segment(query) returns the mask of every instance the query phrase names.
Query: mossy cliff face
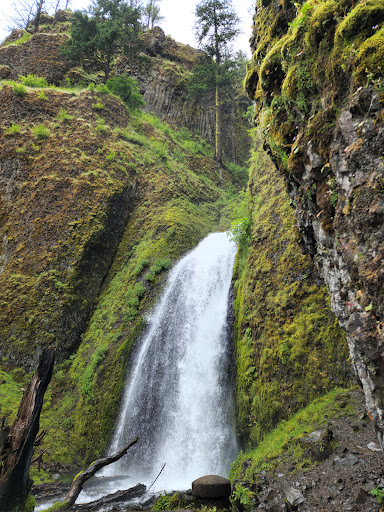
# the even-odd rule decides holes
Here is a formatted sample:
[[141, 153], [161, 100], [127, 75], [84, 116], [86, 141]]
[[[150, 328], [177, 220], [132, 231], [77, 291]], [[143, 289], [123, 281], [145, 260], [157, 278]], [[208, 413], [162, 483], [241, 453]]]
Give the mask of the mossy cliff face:
[[[203, 98], [188, 99], [187, 83], [190, 78], [192, 69], [202, 52], [191, 47], [177, 42], [165, 35], [162, 29], [156, 27], [142, 35], [143, 43], [143, 53], [142, 58], [134, 62], [121, 55], [116, 59], [111, 74], [127, 74], [137, 80], [146, 103], [145, 110], [154, 114], [176, 128], [183, 126], [200, 134], [213, 144], [215, 140], [215, 91]], [[59, 12], [58, 20], [46, 15], [42, 20], [38, 33], [33, 35], [20, 31], [15, 31], [4, 43], [0, 50], [0, 78], [17, 80], [19, 75], [35, 74], [46, 77], [48, 82], [57, 85], [64, 85], [66, 79], [73, 83], [82, 83], [86, 85], [92, 81], [98, 83], [103, 80], [103, 73], [96, 62], [88, 61], [84, 63], [86, 70], [78, 67], [78, 63], [66, 61], [61, 54], [61, 48], [70, 36], [70, 12], [62, 19]], [[243, 117], [249, 103], [247, 96], [240, 90], [236, 100], [227, 102], [223, 109], [223, 124], [226, 128], [223, 133], [224, 155], [229, 161], [243, 165], [248, 157], [250, 140], [247, 131], [247, 123]], [[240, 103], [245, 108], [239, 109]]]
[[[7, 358], [11, 364], [29, 367], [35, 363], [41, 349], [50, 345], [55, 347], [59, 359], [69, 355], [79, 345], [79, 337], [90, 314], [102, 281], [109, 267], [121, 237], [132, 204], [137, 177], [135, 168], [108, 161], [108, 140], [113, 136], [112, 128], [126, 125], [127, 115], [124, 106], [111, 98], [106, 98], [102, 114], [110, 124], [102, 138], [97, 130], [96, 99], [87, 93], [74, 97], [69, 94], [47, 91], [43, 100], [36, 91], [31, 91], [23, 97], [14, 95], [12, 87], [4, 86], [0, 92], [1, 98], [0, 179], [2, 183], [0, 205], [1, 273], [0, 302], [1, 356]], [[20, 126], [20, 134], [8, 134], [7, 130], [14, 123]], [[62, 121], [58, 113], [64, 109], [72, 119]], [[132, 160], [127, 153], [125, 159]]]
[[332, 308], [347, 333], [352, 362], [364, 389], [368, 411], [373, 418], [382, 446], [384, 427], [384, 363], [382, 348], [384, 338], [383, 287], [383, 264], [384, 248], [383, 223], [384, 192], [383, 179], [384, 121], [383, 85], [384, 1], [370, 0], [357, 3], [346, 0], [311, 1], [295, 4], [285, 0], [281, 2], [258, 2], [254, 19], [253, 56], [246, 78], [248, 95], [257, 102], [256, 119], [274, 163], [284, 175], [289, 193], [295, 205], [297, 222], [304, 245], [313, 258], [329, 291]]
[[256, 149], [252, 151], [249, 187], [249, 202], [253, 228], [248, 243], [243, 242], [237, 258], [235, 272], [235, 334], [237, 369], [237, 428], [245, 444], [255, 446], [282, 420], [286, 420], [313, 400], [337, 386], [344, 386], [352, 377], [350, 365], [347, 361], [347, 346], [345, 336], [331, 310], [325, 289], [308, 255], [302, 255], [294, 213], [282, 177], [277, 173], [270, 159], [260, 147], [261, 141], [258, 136], [255, 140]]
[[226, 195], [232, 198], [236, 189], [228, 172], [221, 170], [208, 155], [210, 149], [187, 133], [178, 133], [147, 114], [129, 114], [119, 98], [87, 90], [27, 89], [21, 97], [13, 86], [3, 85], [0, 91], [0, 180], [2, 184], [0, 199], [0, 328], [2, 365], [7, 392], [2, 394], [1, 403], [2, 414], [12, 415], [17, 407], [18, 382], [23, 383], [23, 373], [13, 368], [22, 366], [27, 371], [33, 367], [41, 350], [52, 344], [56, 349], [57, 363], [40, 422], [49, 431], [41, 447], [48, 459], [68, 463], [89, 462], [102, 454], [112, 430], [131, 348], [144, 324], [143, 313], [153, 301], [167, 270], [173, 262], [212, 231], [229, 227], [229, 221], [222, 213]]
[[[184, 126], [201, 134], [213, 145], [215, 140], [215, 90], [203, 97], [187, 99], [187, 83], [191, 76], [191, 72], [198, 59], [204, 53], [189, 46], [178, 43], [166, 36], [161, 28], [156, 27], [143, 35], [146, 53], [149, 57], [149, 62], [136, 68], [121, 66], [122, 62], [116, 65], [116, 71], [131, 72], [140, 85], [146, 105], [145, 110], [154, 113], [162, 119], [175, 127]], [[248, 158], [250, 142], [247, 130], [248, 128], [243, 116], [249, 104], [246, 96], [242, 91], [238, 91], [236, 98], [231, 98], [222, 105], [223, 127], [223, 145], [224, 157], [239, 164], [244, 164]]]

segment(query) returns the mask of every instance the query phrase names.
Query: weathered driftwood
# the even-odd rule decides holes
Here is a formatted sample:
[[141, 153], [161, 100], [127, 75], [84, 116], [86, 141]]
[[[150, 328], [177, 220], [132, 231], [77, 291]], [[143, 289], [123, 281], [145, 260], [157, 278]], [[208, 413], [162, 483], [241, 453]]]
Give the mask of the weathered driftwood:
[[57, 503], [45, 511], [46, 512], [58, 510], [67, 510], [72, 507], [83, 488], [84, 483], [92, 477], [101, 469], [105, 466], [115, 462], [125, 455], [130, 448], [140, 439], [137, 437], [122, 449], [113, 455], [96, 460], [85, 470], [79, 473], [74, 479], [71, 487], [63, 503]]
[[1, 426], [0, 441], [0, 511], [10, 512], [17, 509], [27, 510], [26, 502], [29, 496], [32, 483], [29, 477], [29, 472], [35, 440], [39, 430], [39, 421], [45, 392], [51, 379], [54, 362], [54, 353], [52, 349], [47, 349], [42, 353], [37, 370], [24, 393], [19, 405], [17, 416], [11, 428], [4, 427], [4, 421]]

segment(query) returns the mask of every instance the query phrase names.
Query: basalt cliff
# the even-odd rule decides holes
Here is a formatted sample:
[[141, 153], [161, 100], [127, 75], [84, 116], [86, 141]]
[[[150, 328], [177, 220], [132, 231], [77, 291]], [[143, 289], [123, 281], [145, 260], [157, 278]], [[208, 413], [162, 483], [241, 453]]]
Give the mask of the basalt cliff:
[[257, 2], [251, 43], [254, 54], [246, 76], [246, 90], [256, 104], [256, 123], [262, 135], [264, 146], [284, 180], [293, 205], [303, 247], [310, 256], [326, 285], [333, 310], [346, 333], [352, 364], [364, 391], [368, 411], [373, 420], [380, 442], [383, 447], [384, 422], [383, 367], [383, 264], [384, 238], [383, 223], [384, 189], [383, 184], [384, 114], [383, 79], [384, 5], [382, 1], [351, 2], [347, 1], [303, 2], [296, 3], [265, 1]]

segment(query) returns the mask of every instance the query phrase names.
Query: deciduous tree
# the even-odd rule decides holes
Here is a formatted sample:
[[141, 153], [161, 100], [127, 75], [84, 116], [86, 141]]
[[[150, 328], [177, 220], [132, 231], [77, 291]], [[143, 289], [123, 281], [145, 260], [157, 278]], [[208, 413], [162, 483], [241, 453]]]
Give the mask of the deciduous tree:
[[160, 15], [160, 7], [157, 3], [161, 0], [149, 0], [145, 6], [143, 10], [143, 16], [147, 29], [153, 28], [155, 24], [164, 19], [164, 17]]

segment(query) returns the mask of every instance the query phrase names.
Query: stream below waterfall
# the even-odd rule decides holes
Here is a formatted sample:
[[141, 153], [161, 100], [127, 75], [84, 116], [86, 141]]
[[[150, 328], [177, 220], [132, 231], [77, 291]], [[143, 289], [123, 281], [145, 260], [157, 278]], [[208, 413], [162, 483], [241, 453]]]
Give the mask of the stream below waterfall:
[[151, 491], [188, 490], [194, 479], [209, 474], [227, 476], [230, 465], [238, 453], [234, 427], [232, 340], [230, 334], [231, 327], [228, 322], [228, 310], [229, 294], [237, 244], [229, 240], [227, 233], [213, 233], [208, 236], [193, 250], [184, 257], [171, 269], [164, 292], [148, 317], [147, 327], [135, 347], [127, 377], [118, 421], [108, 452], [113, 453], [139, 435], [139, 442], [119, 461], [105, 468], [98, 474], [97, 485], [87, 486], [78, 499], [78, 503], [88, 502], [120, 489], [128, 489], [139, 482], [149, 486], [166, 464]]

